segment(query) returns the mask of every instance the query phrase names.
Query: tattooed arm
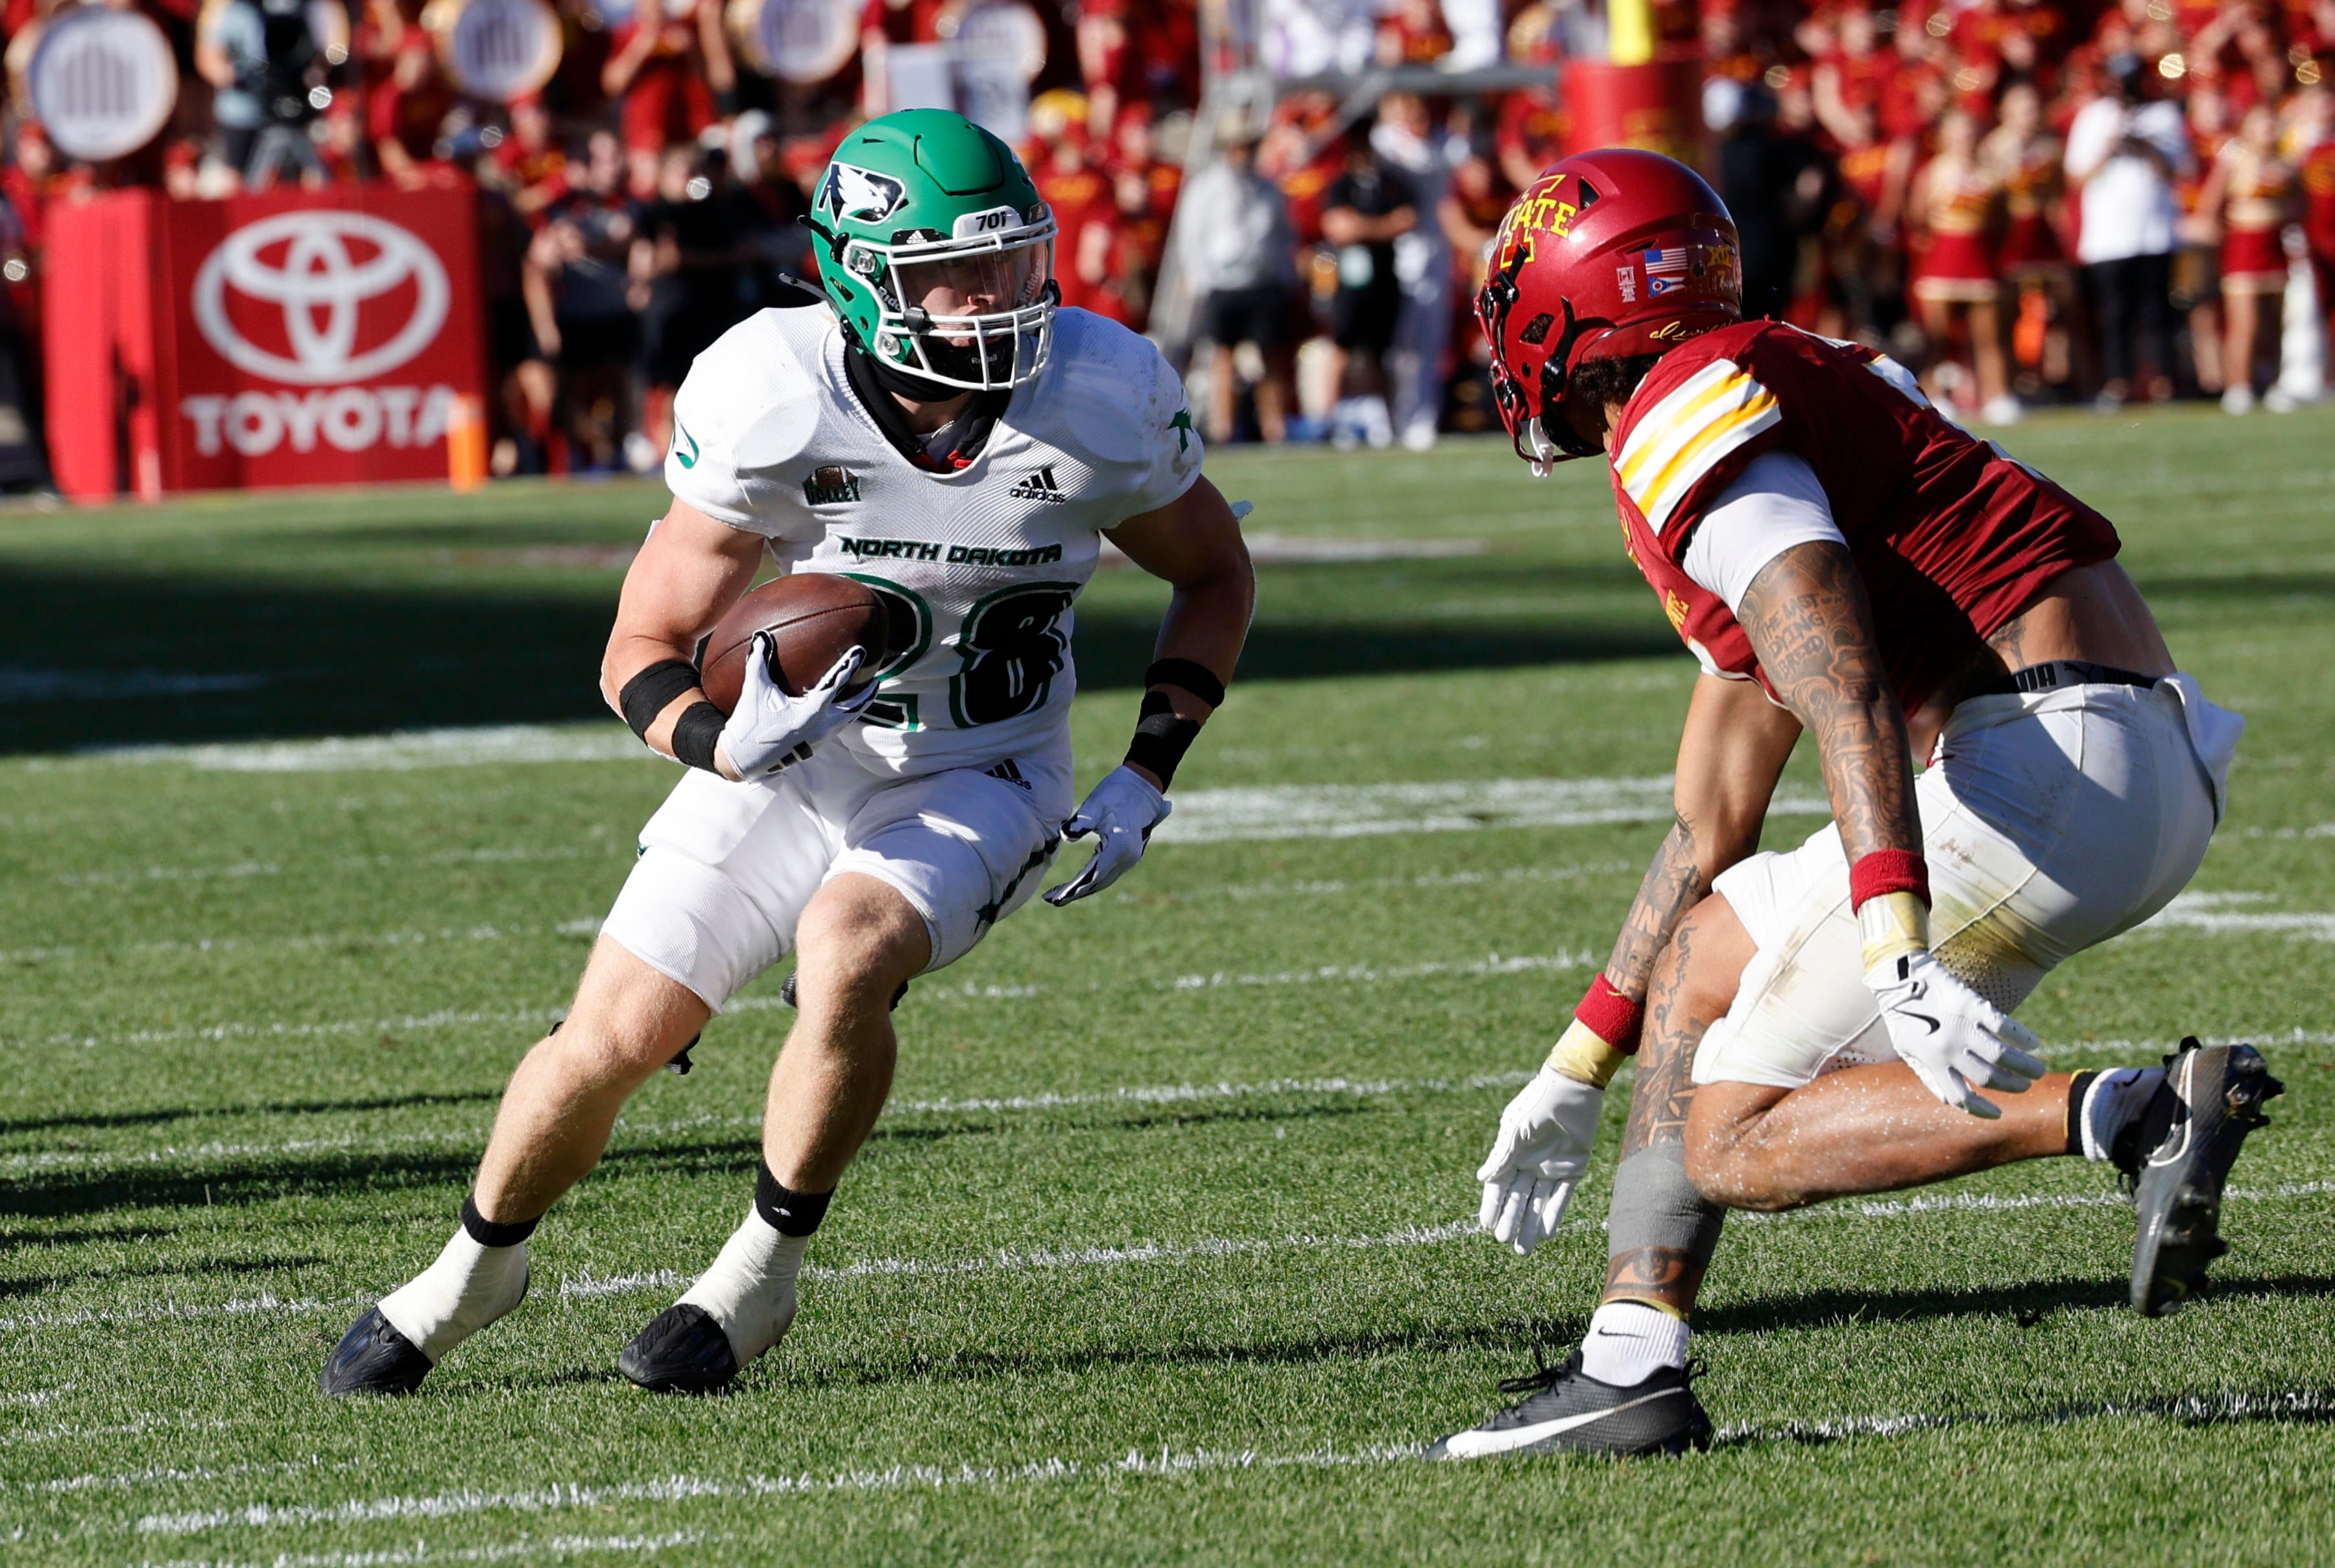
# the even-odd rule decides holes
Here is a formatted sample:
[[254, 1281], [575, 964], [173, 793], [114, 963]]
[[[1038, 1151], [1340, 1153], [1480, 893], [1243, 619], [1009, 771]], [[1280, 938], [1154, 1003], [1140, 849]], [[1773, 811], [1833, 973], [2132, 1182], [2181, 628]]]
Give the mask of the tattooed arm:
[[[1713, 877], [1755, 850], [1769, 798], [1799, 731], [1797, 721], [1768, 702], [1757, 684], [1706, 675], [1697, 683], [1685, 723], [1676, 778], [1676, 821], [1651, 865], [1605, 971], [1604, 980], [1630, 1002], [1643, 1004], [1661, 953], [1669, 949], [1674, 963], [1685, 960], [1681, 922], [1710, 891]], [[1606, 1082], [1624, 1057], [1577, 1013], [1544, 1067], [1506, 1108], [1490, 1153], [1476, 1175], [1484, 1190], [1478, 1220], [1497, 1239], [1526, 1254], [1556, 1228], [1594, 1145]], [[1691, 1047], [1668, 1036], [1662, 1008], [1648, 1018], [1650, 1051], [1642, 1054], [1624, 1152], [1652, 1137], [1656, 1123], [1682, 1137]], [[1632, 1267], [1668, 1265], [1632, 1254]]]
[[1907, 725], [1884, 674], [1865, 589], [1846, 547], [1830, 542], [1808, 542], [1789, 547], [1758, 572], [1737, 610], [1739, 621], [1777, 692], [1817, 740], [1824, 776], [1849, 865], [1875, 849], [1921, 849]]
[[1682, 733], [1675, 778], [1676, 820], [1653, 857], [1605, 967], [1606, 980], [1633, 1001], [1643, 1002], [1657, 957], [1682, 918], [1710, 892], [1716, 876], [1756, 851], [1769, 799], [1801, 729], [1794, 715], [1773, 705], [1756, 683], [1705, 674], [1694, 688]]

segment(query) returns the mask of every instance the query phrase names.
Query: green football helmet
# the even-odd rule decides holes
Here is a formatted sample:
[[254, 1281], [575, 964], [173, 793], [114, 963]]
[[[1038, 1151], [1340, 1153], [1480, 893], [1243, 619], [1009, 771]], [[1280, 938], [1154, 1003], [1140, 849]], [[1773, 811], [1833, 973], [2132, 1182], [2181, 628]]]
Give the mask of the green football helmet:
[[1058, 290], [1051, 276], [1056, 222], [1023, 167], [1005, 142], [953, 111], [916, 108], [879, 117], [849, 132], [825, 169], [807, 224], [822, 241], [821, 288], [852, 341], [889, 365], [945, 386], [978, 391], [1009, 389], [1036, 378], [1050, 356]]

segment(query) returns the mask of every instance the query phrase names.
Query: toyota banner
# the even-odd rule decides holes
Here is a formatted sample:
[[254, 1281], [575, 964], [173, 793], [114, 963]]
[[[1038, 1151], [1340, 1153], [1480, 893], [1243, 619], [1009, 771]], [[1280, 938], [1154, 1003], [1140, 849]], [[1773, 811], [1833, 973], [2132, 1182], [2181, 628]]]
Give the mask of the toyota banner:
[[173, 201], [140, 190], [58, 210], [53, 231], [46, 338], [53, 440], [59, 486], [75, 498], [238, 487], [446, 478], [447, 434], [458, 399], [480, 395], [484, 383], [474, 198], [468, 189], [409, 192], [377, 187], [341, 187], [204, 201]]

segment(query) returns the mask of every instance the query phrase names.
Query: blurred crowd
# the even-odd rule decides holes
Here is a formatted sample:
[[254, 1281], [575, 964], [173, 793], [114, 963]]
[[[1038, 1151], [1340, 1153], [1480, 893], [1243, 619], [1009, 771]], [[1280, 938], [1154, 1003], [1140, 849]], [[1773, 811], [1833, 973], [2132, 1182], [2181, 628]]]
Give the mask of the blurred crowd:
[[[1660, 0], [1657, 37], [1704, 61], [1705, 159], [1741, 227], [1748, 310], [1889, 347], [1967, 418], [2008, 421], [2033, 403], [2218, 397], [2233, 411], [2281, 402], [2281, 328], [2293, 262], [2311, 261], [2320, 306], [2335, 296], [2335, 0], [1908, 0], [1895, 10], [1772, 0]], [[801, 221], [822, 165], [851, 125], [888, 107], [891, 53], [950, 39], [990, 0], [865, 0], [857, 41], [823, 82], [797, 82], [754, 49], [752, 0], [557, 0], [558, 65], [509, 103], [468, 94], [449, 69], [447, 0], [98, 0], [147, 12], [179, 50], [185, 81], [170, 128], [142, 153], [100, 166], [61, 159], [24, 101], [22, 47], [61, 0], [4, 0], [12, 98], [0, 192], [0, 272], [21, 322], [37, 310], [42, 215], [51, 203], [134, 183], [187, 197], [362, 179], [477, 190], [481, 209], [498, 472], [648, 469], [665, 445], [672, 394], [695, 353], [747, 313], [793, 298], [818, 266]], [[1064, 300], [1191, 344], [1197, 399], [1215, 437], [1430, 445], [1439, 431], [1496, 426], [1468, 305], [1506, 205], [1567, 141], [1563, 62], [1603, 47], [1603, 18], [1586, 0], [1021, 0], [1032, 34], [1020, 145], [1061, 226], [1056, 268]], [[1201, 113], [1204, 36], [1222, 50], [1226, 6], [1245, 17], [1247, 60], [1283, 73], [1269, 111]], [[1428, 66], [1367, 109], [1303, 77], [1376, 66]], [[1466, 73], [1497, 63], [1535, 67], [1534, 84], [1486, 91]]]

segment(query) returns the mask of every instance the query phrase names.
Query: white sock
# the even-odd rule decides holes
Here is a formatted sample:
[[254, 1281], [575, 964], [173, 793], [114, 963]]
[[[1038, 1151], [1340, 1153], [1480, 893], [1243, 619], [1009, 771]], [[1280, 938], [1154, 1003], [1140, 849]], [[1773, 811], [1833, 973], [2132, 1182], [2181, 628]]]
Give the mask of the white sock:
[[459, 1227], [438, 1258], [427, 1270], [376, 1304], [383, 1318], [435, 1364], [451, 1349], [515, 1308], [525, 1296], [528, 1273], [525, 1241], [508, 1246], [485, 1246]]
[[783, 1235], [753, 1205], [711, 1266], [678, 1302], [702, 1307], [722, 1326], [741, 1369], [769, 1350], [784, 1335], [797, 1312], [796, 1282], [810, 1237]]
[[2098, 1162], [2111, 1159], [2116, 1140], [2127, 1125], [2145, 1108], [2166, 1079], [2165, 1068], [2122, 1068], [2100, 1072], [2088, 1086], [2083, 1103], [2078, 1109], [2078, 1126], [2086, 1159]]
[[1689, 1336], [1689, 1326], [1682, 1321], [1652, 1306], [1634, 1302], [1613, 1302], [1598, 1306], [1582, 1342], [1583, 1370], [1587, 1376], [1612, 1386], [1635, 1386], [1661, 1368], [1683, 1368]]

